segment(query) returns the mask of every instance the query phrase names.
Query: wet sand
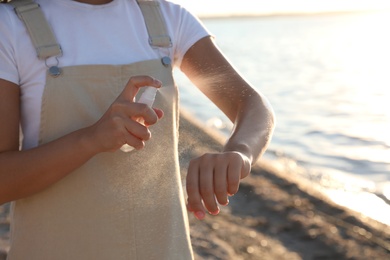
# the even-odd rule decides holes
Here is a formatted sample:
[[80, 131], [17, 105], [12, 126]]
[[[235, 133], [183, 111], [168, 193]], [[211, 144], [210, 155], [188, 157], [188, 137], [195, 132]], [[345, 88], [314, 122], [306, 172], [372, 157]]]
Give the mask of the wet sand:
[[[223, 207], [220, 214], [216, 216], [209, 215], [202, 221], [197, 220], [190, 214], [191, 236], [196, 259], [246, 260], [255, 259], [287, 260], [302, 259], [330, 260], [345, 259], [376, 259], [381, 260], [390, 259], [390, 231], [389, 227], [344, 208], [336, 205], [321, 194], [311, 188], [310, 184], [275, 169], [270, 162], [260, 160], [253, 168], [251, 175], [242, 182], [238, 193], [230, 199], [230, 206]], [[206, 129], [186, 113], [182, 113], [180, 124], [180, 159], [183, 177], [190, 159], [207, 152], [220, 150], [224, 139], [217, 133]], [[9, 204], [0, 205], [0, 260], [5, 259], [9, 244]]]

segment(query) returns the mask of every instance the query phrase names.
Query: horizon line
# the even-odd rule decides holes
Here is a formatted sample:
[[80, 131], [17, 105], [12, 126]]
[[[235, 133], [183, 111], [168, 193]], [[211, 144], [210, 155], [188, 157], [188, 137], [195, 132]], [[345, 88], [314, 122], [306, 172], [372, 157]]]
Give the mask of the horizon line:
[[268, 18], [277, 17], [300, 16], [307, 16], [330, 15], [337, 15], [350, 14], [367, 13], [371, 13], [390, 12], [390, 8], [388, 9], [371, 9], [349, 10], [338, 10], [318, 11], [314, 12], [310, 11], [294, 12], [279, 12], [257, 13], [228, 13], [222, 14], [224, 13], [214, 14], [201, 14], [197, 15], [199, 19], [213, 19], [236, 18]]

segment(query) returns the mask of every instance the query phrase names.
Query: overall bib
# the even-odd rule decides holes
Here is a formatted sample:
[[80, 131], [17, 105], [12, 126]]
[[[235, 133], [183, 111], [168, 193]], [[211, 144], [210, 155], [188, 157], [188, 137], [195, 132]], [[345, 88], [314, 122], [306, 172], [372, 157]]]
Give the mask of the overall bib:
[[[81, 167], [38, 194], [14, 202], [12, 210], [11, 247], [8, 260], [55, 260], [140, 259], [144, 260], [155, 259], [193, 259], [187, 217], [181, 182], [178, 159], [178, 92], [172, 77], [172, 68], [165, 56], [163, 59], [149, 60], [128, 65], [89, 65], [62, 67], [59, 75], [51, 75], [59, 72], [57, 67], [51, 68], [47, 73], [45, 90], [43, 95], [39, 145], [44, 144], [78, 129], [89, 126], [97, 121], [122, 91], [131, 76], [140, 75], [149, 75], [162, 81], [163, 86], [157, 94], [154, 106], [164, 110], [164, 117], [157, 124], [150, 127], [152, 138], [143, 150], [126, 153], [119, 150], [113, 153], [102, 153], [95, 156]], [[151, 44], [160, 47], [169, 47], [164, 26], [158, 3], [153, 1], [139, 1], [139, 5], [143, 13]], [[34, 27], [42, 21], [42, 15], [19, 14], [31, 34], [35, 34]], [[50, 50], [37, 46], [42, 39], [54, 39], [47, 34], [33, 41], [39, 55], [50, 56], [58, 48], [52, 44], [44, 43]], [[16, 9], [24, 10], [25, 4], [19, 5], [15, 0]], [[40, 23], [39, 30], [44, 31]]]

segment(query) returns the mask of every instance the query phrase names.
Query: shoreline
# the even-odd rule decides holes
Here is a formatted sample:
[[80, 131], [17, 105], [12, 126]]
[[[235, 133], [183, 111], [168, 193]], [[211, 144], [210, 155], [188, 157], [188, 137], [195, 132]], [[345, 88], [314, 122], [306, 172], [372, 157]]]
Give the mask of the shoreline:
[[[251, 175], [242, 181], [239, 192], [231, 198], [229, 206], [221, 208], [221, 213], [217, 216], [208, 215], [202, 222], [189, 215], [192, 241], [197, 260], [204, 259], [243, 259], [247, 260], [264, 259], [333, 259], [386, 259], [390, 254], [390, 230], [388, 226], [349, 209], [338, 205], [332, 201], [323, 193], [315, 189], [309, 181], [274, 167], [270, 161], [260, 159], [252, 168]], [[185, 175], [186, 161], [206, 151], [220, 150], [226, 138], [215, 129], [207, 129], [201, 122], [186, 111], [181, 112], [180, 135], [182, 171]]]
[[[367, 216], [386, 225], [390, 225], [390, 200], [385, 192], [390, 190], [390, 183], [383, 184], [379, 184], [375, 181], [368, 178], [360, 178], [361, 176], [350, 173], [333, 168], [324, 166], [320, 167], [313, 165], [308, 161], [303, 161], [299, 162], [296, 158], [289, 156], [288, 152], [285, 154], [278, 154], [278, 150], [272, 150], [272, 144], [263, 156], [263, 161], [273, 165], [276, 172], [284, 172], [286, 176], [292, 175], [295, 179], [299, 179], [299, 182], [307, 182], [322, 194], [337, 204]], [[215, 117], [202, 122], [204, 116], [195, 114], [197, 113], [184, 106], [184, 109], [187, 118], [192, 117], [191, 121], [200, 129], [199, 131], [205, 131], [212, 134], [213, 138], [220, 139], [228, 138], [230, 126], [220, 129], [208, 121], [215, 118], [220, 120], [220, 117]], [[221, 124], [227, 124], [221, 120]]]
[[370, 182], [369, 180], [361, 179], [355, 176], [346, 174], [345, 172], [336, 172], [331, 168], [313, 168], [302, 166], [298, 164], [289, 165], [285, 158], [274, 158], [272, 157], [265, 160], [275, 166], [277, 172], [284, 172], [286, 176], [292, 175], [296, 179], [300, 180], [297, 182], [309, 183], [312, 189], [315, 189], [327, 198], [338, 205], [345, 207], [362, 214], [386, 225], [390, 225], [390, 200], [386, 196], [383, 188], [385, 185], [378, 185], [374, 182]]
[[202, 20], [228, 19], [235, 19], [258, 18], [269, 18], [292, 17], [316, 16], [324, 16], [345, 15], [349, 15], [371, 13], [385, 13], [390, 11], [390, 9], [358, 9], [354, 10], [336, 10], [318, 11], [296, 12], [278, 12], [256, 13], [247, 13], [239, 14], [241, 13], [215, 14], [202, 14], [197, 17]]
[[[202, 221], [197, 220], [190, 213], [189, 217], [192, 242], [196, 259], [246, 260], [257, 259], [363, 259], [386, 259], [390, 254], [390, 230], [388, 226], [371, 219], [349, 209], [337, 205], [310, 185], [308, 181], [301, 180], [283, 171], [276, 169], [270, 161], [260, 160], [253, 167], [250, 176], [242, 181], [239, 192], [231, 198], [229, 206], [221, 208], [221, 213], [217, 216], [208, 216]], [[190, 159], [205, 152], [220, 150], [225, 138], [215, 130], [207, 129], [188, 112], [181, 111], [179, 149], [182, 176], [184, 176]], [[9, 204], [0, 205], [0, 260], [5, 260], [9, 242]]]

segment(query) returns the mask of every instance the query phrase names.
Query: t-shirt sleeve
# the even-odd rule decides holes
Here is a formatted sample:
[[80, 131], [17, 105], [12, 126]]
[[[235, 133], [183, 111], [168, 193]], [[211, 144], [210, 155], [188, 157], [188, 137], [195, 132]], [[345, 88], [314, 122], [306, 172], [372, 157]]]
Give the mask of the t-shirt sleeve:
[[174, 13], [175, 19], [168, 19], [171, 23], [173, 22], [175, 24], [167, 25], [174, 29], [173, 50], [174, 48], [174, 64], [176, 67], [180, 67], [183, 58], [188, 49], [198, 41], [204, 37], [213, 35], [209, 31], [204, 25], [201, 20], [188, 10], [184, 7], [177, 5], [176, 4]]
[[14, 44], [17, 39], [15, 39], [13, 24], [9, 12], [11, 12], [11, 8], [7, 5], [3, 4], [0, 4], [0, 15], [1, 19], [0, 24], [0, 78], [14, 83], [19, 85], [19, 76], [16, 63], [15, 56], [15, 44]]

